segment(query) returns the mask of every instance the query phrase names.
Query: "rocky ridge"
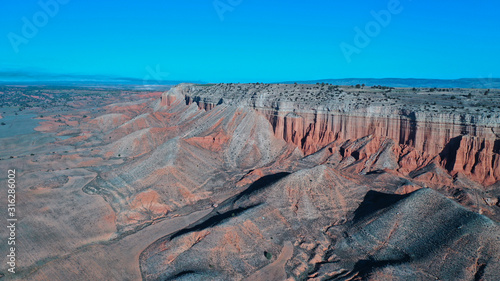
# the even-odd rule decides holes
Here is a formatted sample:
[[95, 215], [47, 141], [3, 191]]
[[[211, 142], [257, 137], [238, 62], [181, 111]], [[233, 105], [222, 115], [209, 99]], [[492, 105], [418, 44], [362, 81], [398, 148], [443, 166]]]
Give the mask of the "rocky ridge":
[[312, 154], [334, 142], [344, 142], [339, 149], [343, 157], [353, 156], [359, 160], [360, 153], [364, 153], [365, 158], [370, 158], [378, 148], [368, 143], [359, 147], [347, 149], [348, 143], [367, 137], [379, 143], [392, 141], [391, 148], [394, 152], [397, 161], [388, 165], [406, 174], [434, 162], [445, 168], [453, 177], [460, 173], [484, 185], [492, 185], [500, 179], [500, 107], [491, 107], [492, 102], [500, 102], [500, 95], [494, 91], [489, 93], [490, 98], [484, 98], [484, 90], [469, 90], [467, 95], [461, 95], [464, 90], [449, 90], [443, 94], [437, 94], [420, 89], [360, 89], [328, 85], [246, 84], [200, 85], [184, 84], [162, 95], [162, 105], [169, 105], [176, 99], [185, 100], [186, 104], [196, 103], [200, 109], [209, 110], [219, 105], [224, 105], [251, 108], [260, 113], [268, 119], [276, 136], [301, 148], [305, 155]]

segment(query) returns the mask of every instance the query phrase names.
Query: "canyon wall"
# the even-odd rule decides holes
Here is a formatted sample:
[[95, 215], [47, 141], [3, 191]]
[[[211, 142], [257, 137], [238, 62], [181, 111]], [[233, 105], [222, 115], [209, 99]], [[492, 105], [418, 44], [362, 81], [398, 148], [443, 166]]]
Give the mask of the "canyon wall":
[[[188, 104], [196, 103], [201, 110], [211, 110], [218, 105], [223, 104], [251, 108], [264, 116], [271, 124], [276, 136], [299, 147], [305, 155], [310, 155], [327, 146], [331, 146], [330, 151], [338, 150], [343, 158], [354, 157], [356, 161], [367, 161], [385, 140], [392, 140], [391, 150], [398, 164], [397, 170], [406, 175], [431, 163], [437, 164], [454, 176], [460, 173], [475, 181], [485, 185], [491, 185], [500, 180], [500, 118], [465, 112], [457, 112], [442, 110], [430, 112], [405, 104], [387, 105], [372, 103], [356, 103], [356, 97], [349, 101], [337, 102], [326, 101], [322, 103], [298, 102], [275, 99], [272, 93], [267, 95], [245, 94], [238, 96], [225, 94], [227, 88], [216, 95], [201, 94], [196, 87], [188, 84], [176, 87], [163, 95], [161, 105], [167, 106], [177, 99], [183, 100]], [[369, 143], [346, 149], [346, 144], [368, 136], [372, 139]]]

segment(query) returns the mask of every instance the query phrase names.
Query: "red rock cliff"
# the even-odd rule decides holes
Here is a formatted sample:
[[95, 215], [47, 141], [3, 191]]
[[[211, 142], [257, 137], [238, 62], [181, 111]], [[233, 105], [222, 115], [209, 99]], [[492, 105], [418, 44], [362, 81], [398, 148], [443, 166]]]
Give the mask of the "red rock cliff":
[[[354, 157], [355, 161], [367, 161], [375, 154], [380, 152], [380, 146], [390, 140], [390, 145], [385, 149], [390, 149], [397, 164], [397, 170], [405, 174], [422, 168], [431, 163], [437, 163], [452, 176], [460, 173], [475, 181], [485, 185], [490, 185], [500, 180], [499, 138], [500, 126], [496, 118], [492, 120], [472, 114], [449, 111], [428, 112], [402, 108], [397, 105], [389, 106], [380, 105], [374, 102], [365, 106], [346, 102], [333, 104], [311, 104], [273, 99], [273, 93], [259, 94], [250, 90], [240, 96], [219, 94], [219, 95], [206, 95], [191, 86], [181, 85], [163, 95], [162, 105], [167, 105], [176, 99], [183, 99], [187, 104], [196, 103], [201, 110], [210, 110], [223, 103], [239, 106], [250, 107], [266, 117], [272, 125], [275, 135], [301, 148], [305, 155], [312, 155], [327, 146], [331, 146], [330, 153], [334, 153], [333, 149], [340, 151], [342, 158]], [[345, 148], [348, 142], [355, 142], [369, 135], [369, 142]]]

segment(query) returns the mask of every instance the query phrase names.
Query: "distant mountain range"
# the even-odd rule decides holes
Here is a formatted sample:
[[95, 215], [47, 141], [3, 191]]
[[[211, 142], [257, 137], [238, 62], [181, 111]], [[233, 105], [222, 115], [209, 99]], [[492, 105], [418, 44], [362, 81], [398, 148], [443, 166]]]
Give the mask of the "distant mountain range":
[[167, 89], [171, 86], [186, 82], [199, 83], [204, 83], [200, 81], [191, 81], [169, 80], [154, 79], [148, 76], [144, 79], [126, 77], [99, 75], [84, 75], [62, 74], [57, 74], [37, 73], [0, 71], [0, 85], [37, 85], [60, 86], [89, 87], [100, 87], [123, 88], [157, 90]]
[[301, 83], [305, 84], [328, 83], [336, 85], [349, 85], [364, 84], [367, 86], [375, 86], [377, 85], [393, 87], [398, 87], [437, 88], [500, 88], [500, 78], [473, 78], [451, 79], [425, 79], [403, 78], [347, 78], [343, 79], [328, 79], [318, 80], [296, 81], [289, 81], [283, 83]]
[[[126, 77], [98, 75], [51, 74], [31, 72], [0, 71], [0, 85], [44, 85], [67, 86], [99, 86], [136, 88], [139, 89], [158, 89], [167, 86], [176, 85], [182, 83], [195, 83], [202, 84], [207, 83], [202, 81], [188, 80], [165, 80], [151, 79], [147, 76], [148, 79], [143, 79]], [[353, 78], [331, 79], [293, 81], [279, 82], [287, 84], [298, 83], [305, 84], [328, 83], [336, 85], [349, 85], [364, 84], [368, 86], [411, 87], [424, 88], [492, 88], [500, 89], [500, 78], [488, 78], [437, 79], [394, 78]]]

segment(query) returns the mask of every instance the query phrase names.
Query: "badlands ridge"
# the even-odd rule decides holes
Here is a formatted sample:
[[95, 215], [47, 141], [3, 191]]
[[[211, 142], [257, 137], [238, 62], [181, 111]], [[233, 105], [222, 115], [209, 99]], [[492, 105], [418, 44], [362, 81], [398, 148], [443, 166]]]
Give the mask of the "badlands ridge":
[[62, 115], [45, 108], [35, 133], [21, 137], [0, 138], [3, 148], [0, 166], [20, 168], [23, 182], [19, 209], [32, 211], [22, 214], [19, 272], [15, 277], [7, 275], [4, 262], [0, 268], [4, 279], [41, 280], [487, 280], [495, 280], [500, 274], [500, 107], [500, 91], [474, 89], [415, 89], [378, 87], [257, 83], [253, 84], [181, 84], [164, 93], [126, 93], [102, 98], [99, 106], [83, 101], [71, 102], [71, 110]]

